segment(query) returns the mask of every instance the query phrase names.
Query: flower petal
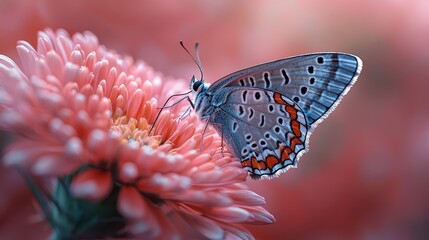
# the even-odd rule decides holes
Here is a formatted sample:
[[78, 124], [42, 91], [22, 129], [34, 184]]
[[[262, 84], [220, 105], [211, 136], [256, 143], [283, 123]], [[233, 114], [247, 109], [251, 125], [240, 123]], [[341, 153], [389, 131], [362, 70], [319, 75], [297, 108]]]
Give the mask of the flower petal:
[[202, 190], [188, 190], [180, 193], [180, 196], [176, 193], [172, 192], [173, 193], [163, 193], [165, 198], [178, 200], [186, 203], [201, 204], [207, 205], [210, 206], [227, 206], [231, 204], [232, 200], [225, 194], [221, 191], [206, 191]]
[[151, 217], [150, 208], [149, 210], [148, 204], [145, 199], [134, 187], [130, 186], [123, 186], [120, 191], [118, 198], [118, 211], [125, 217], [133, 219], [141, 219]]
[[37, 159], [35, 159], [31, 169], [33, 173], [37, 175], [58, 176], [62, 176], [74, 171], [74, 170], [80, 166], [80, 162], [64, 158], [64, 154], [60, 152], [58, 153], [49, 153], [40, 157]]
[[226, 191], [229, 197], [233, 200], [235, 204], [250, 206], [258, 206], [266, 204], [265, 199], [261, 196], [249, 190], [235, 190], [233, 191]]
[[270, 224], [275, 222], [276, 221], [273, 215], [263, 208], [259, 206], [250, 207], [242, 206], [242, 208], [246, 209], [251, 215], [246, 223], [253, 224]]
[[111, 174], [109, 172], [97, 169], [88, 169], [83, 172], [78, 174], [77, 176], [73, 178], [71, 186], [71, 192], [77, 197], [89, 200], [98, 201], [105, 199], [110, 193], [112, 189], [113, 185]]
[[194, 215], [182, 214], [182, 216], [186, 221], [200, 232], [206, 237], [209, 239], [224, 239], [224, 237], [225, 233], [223, 229], [212, 220], [203, 217], [198, 215]]
[[206, 214], [210, 214], [209, 216], [218, 220], [227, 222], [231, 223], [246, 222], [247, 220], [251, 215], [250, 213], [242, 208], [236, 207], [217, 207], [212, 209]]
[[139, 175], [139, 173], [137, 165], [133, 162], [124, 162], [119, 168], [119, 177], [122, 181], [127, 183], [131, 183], [135, 181]]

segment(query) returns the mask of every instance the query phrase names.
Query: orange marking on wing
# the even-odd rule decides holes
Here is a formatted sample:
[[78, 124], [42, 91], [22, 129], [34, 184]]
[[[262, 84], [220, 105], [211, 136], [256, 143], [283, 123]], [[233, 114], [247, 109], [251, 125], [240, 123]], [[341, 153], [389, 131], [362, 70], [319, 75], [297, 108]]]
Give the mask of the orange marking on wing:
[[300, 137], [301, 137], [300, 125], [299, 122], [295, 120], [291, 120], [291, 127], [293, 132], [295, 136]]
[[291, 140], [291, 149], [294, 150], [297, 144], [298, 145], [302, 145], [302, 142], [299, 138], [295, 137]]
[[254, 157], [251, 158], [251, 163], [252, 169], [260, 169], [260, 166], [256, 158]]
[[248, 159], [244, 160], [241, 162], [242, 167], [251, 167], [250, 160]]
[[289, 112], [290, 117], [289, 115], [290, 119], [292, 119], [293, 120], [297, 118], [297, 110], [290, 105], [287, 105], [285, 108], [285, 110], [288, 114]]
[[289, 147], [287, 147], [286, 146], [285, 151], [288, 155], [294, 151]]
[[258, 160], [254, 157], [252, 157], [251, 161], [251, 165], [252, 169], [256, 169], [261, 170], [268, 168], [267, 167], [265, 163], [266, 162], [260, 161], [256, 161]]
[[259, 161], [261, 162], [257, 162], [259, 163], [259, 167], [261, 167], [258, 169], [263, 170], [267, 168], [267, 167], [266, 163], [262, 161]]
[[269, 155], [266, 160], [268, 168], [271, 169], [277, 164], [279, 163], [279, 159], [272, 155]]
[[289, 153], [293, 151], [290, 148], [279, 144], [278, 146], [279, 148], [281, 157], [281, 161], [282, 163], [288, 160], [290, 160], [290, 158]]
[[274, 97], [275, 102], [282, 105], [286, 105], [287, 103], [283, 100], [281, 96], [282, 96], [282, 95], [278, 93], [274, 93], [273, 97]]
[[282, 163], [288, 160], [290, 160], [290, 157], [287, 151], [286, 152], [286, 148], [285, 150], [281, 152], [281, 159]]

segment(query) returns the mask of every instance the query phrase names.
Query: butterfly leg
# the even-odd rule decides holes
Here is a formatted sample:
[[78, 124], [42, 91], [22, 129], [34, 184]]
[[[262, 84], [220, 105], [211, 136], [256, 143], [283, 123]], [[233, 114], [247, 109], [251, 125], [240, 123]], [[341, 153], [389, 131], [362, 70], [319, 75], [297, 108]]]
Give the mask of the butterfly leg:
[[184, 97], [179, 100], [168, 106], [164, 106], [161, 108], [160, 109], [170, 108], [178, 104], [184, 100], [188, 100], [188, 101], [193, 109], [194, 108], [195, 108], [193, 103], [189, 96], [186, 96]]
[[[222, 157], [226, 157], [225, 156], [223, 152], [223, 125], [220, 123], [212, 123], [212, 125], [220, 126], [220, 136], [221, 134], [220, 143], [220, 147], [221, 145], [220, 152], [222, 153]], [[202, 134], [201, 144], [200, 148], [202, 151], [203, 145], [203, 141], [202, 139], [204, 139], [204, 134], [209, 124], [209, 122], [207, 119], [206, 126], [205, 126]]]
[[223, 129], [223, 125], [221, 124], [216, 124], [221, 126], [221, 152], [223, 158], [224, 156], [224, 139], [223, 132], [224, 134]]
[[185, 111], [179, 118], [179, 121], [181, 121], [190, 115], [191, 111], [191, 106], [189, 106]]
[[202, 149], [204, 136], [209, 124], [209, 118], [207, 118], [205, 126], [202, 132], [202, 136], [200, 146], [200, 152], [202, 152]]
[[188, 92], [177, 94], [172, 95], [169, 97], [167, 99], [161, 108], [156, 117], [148, 134], [149, 135], [150, 135], [163, 109], [165, 108], [171, 107], [186, 99], [190, 102], [192, 108], [194, 108], [194, 105], [189, 97], [189, 96], [184, 97], [170, 106], [168, 106], [166, 107], [167, 103], [174, 97], [181, 96], [191, 93], [191, 91], [188, 91]]

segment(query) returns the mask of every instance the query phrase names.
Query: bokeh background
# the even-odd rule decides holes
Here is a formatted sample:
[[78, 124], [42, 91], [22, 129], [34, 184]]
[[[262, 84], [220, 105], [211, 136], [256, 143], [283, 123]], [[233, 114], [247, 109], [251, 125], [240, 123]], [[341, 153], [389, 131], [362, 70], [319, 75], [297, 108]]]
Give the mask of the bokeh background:
[[[249, 226], [256, 239], [429, 239], [429, 19], [429, 0], [371, 0], [351, 1], [335, 0], [313, 1], [262, 1], [212, 1], [208, 0], [150, 1], [77, 0], [71, 1], [41, 0], [0, 0], [0, 52], [18, 60], [15, 48], [17, 40], [24, 39], [35, 45], [37, 31], [46, 28], [64, 28], [70, 33], [90, 30], [98, 36], [101, 43], [121, 53], [142, 59], [161, 73], [188, 81], [193, 74], [199, 74], [195, 65], [179, 45], [181, 39], [191, 48], [196, 41], [200, 42], [200, 52], [207, 81], [211, 82], [233, 71], [263, 62], [298, 54], [321, 51], [338, 51], [351, 53], [360, 56], [364, 63], [362, 75], [334, 113], [318, 127], [312, 136], [310, 151], [302, 157], [298, 169], [293, 169], [270, 181], [246, 181], [249, 187], [266, 198], [268, 210], [275, 215], [277, 223], [266, 226]], [[0, 166], [0, 239], [45, 239], [48, 235], [48, 227], [37, 222], [34, 202], [29, 191], [16, 171]], [[2, 145], [10, 138], [2, 132]]]

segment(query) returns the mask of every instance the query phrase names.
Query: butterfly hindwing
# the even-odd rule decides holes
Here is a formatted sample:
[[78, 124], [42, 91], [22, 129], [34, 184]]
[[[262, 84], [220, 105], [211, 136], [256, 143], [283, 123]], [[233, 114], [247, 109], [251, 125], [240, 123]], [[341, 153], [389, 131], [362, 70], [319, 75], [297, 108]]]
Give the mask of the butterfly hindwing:
[[[247, 169], [251, 173], [253, 177], [257, 178], [262, 175], [266, 175], [271, 176], [289, 166], [295, 166], [300, 155], [306, 150], [306, 146], [308, 127], [304, 114], [300, 108], [296, 103], [280, 93], [272, 91], [245, 87], [241, 88], [233, 87], [226, 87], [219, 90], [216, 94], [223, 95], [228, 92], [226, 99], [218, 106], [216, 111], [210, 115], [210, 122], [219, 132], [237, 157], [240, 158], [243, 168]], [[213, 104], [218, 105], [215, 101]]]
[[340, 53], [317, 53], [283, 59], [259, 65], [233, 73], [221, 79], [213, 84], [208, 90], [212, 92], [217, 92], [220, 88], [233, 87], [247, 87], [264, 89], [278, 92], [297, 103], [304, 113], [307, 119], [307, 123], [314, 126], [327, 116], [335, 107], [357, 78], [362, 68], [362, 61], [357, 57], [352, 55]]

